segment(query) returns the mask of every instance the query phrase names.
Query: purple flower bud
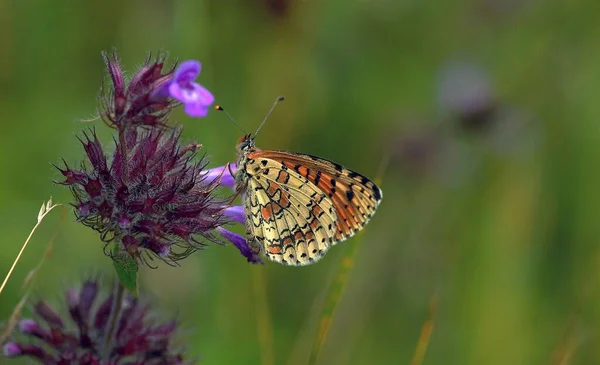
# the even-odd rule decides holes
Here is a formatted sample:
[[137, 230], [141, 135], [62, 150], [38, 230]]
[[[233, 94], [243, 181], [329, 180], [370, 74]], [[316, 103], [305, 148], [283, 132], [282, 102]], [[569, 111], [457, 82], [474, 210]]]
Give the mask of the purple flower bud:
[[63, 182], [54, 182], [56, 183], [66, 185], [74, 184], [78, 184], [82, 185], [87, 183], [88, 175], [83, 172], [69, 169], [66, 163], [63, 158], [63, 164], [65, 165], [65, 169], [62, 169], [55, 165], [54, 165], [63, 175], [67, 180]]
[[237, 170], [237, 166], [236, 163], [231, 163], [231, 164], [210, 169], [205, 172], [204, 178], [207, 183], [211, 183], [216, 180], [220, 182], [220, 184], [229, 187], [233, 189], [235, 188], [235, 177], [231, 174], [235, 174]]
[[35, 312], [41, 317], [50, 325], [54, 327], [64, 327], [60, 317], [58, 313], [56, 313], [45, 301], [40, 301], [35, 308]]
[[244, 207], [242, 206], [233, 206], [225, 209], [223, 213], [227, 217], [241, 224], [245, 224], [245, 220]]
[[[190, 365], [194, 362], [184, 360], [182, 355], [173, 345], [172, 338], [177, 331], [178, 325], [175, 321], [157, 322], [156, 316], [150, 316], [150, 306], [143, 301], [139, 300], [130, 293], [126, 292], [117, 313], [113, 313], [113, 295], [102, 295], [99, 282], [89, 279], [81, 289], [69, 289], [66, 294], [68, 311], [70, 318], [59, 319], [55, 322], [66, 323], [64, 327], [55, 327], [48, 323], [46, 327], [42, 321], [30, 320], [22, 320], [19, 325], [21, 335], [4, 344], [2, 350], [3, 356], [8, 358], [28, 357], [46, 365], [83, 364], [89, 365], [93, 364], [128, 365], [137, 364]], [[109, 318], [119, 318], [116, 327], [112, 329], [113, 336], [112, 341], [106, 343], [106, 335], [111, 331]], [[44, 302], [35, 308], [45, 308], [53, 313], [57, 313]], [[107, 364], [104, 360], [106, 354], [111, 359]], [[102, 297], [100, 303], [96, 303], [96, 297]], [[143, 359], [142, 363], [134, 359]]]
[[19, 322], [19, 331], [26, 334], [32, 334], [36, 333], [39, 329], [39, 327], [35, 321], [28, 319], [24, 319]]
[[65, 293], [65, 297], [67, 304], [67, 305], [70, 310], [73, 308], [77, 307], [79, 304], [79, 296], [78, 292], [75, 288], [71, 288]]
[[131, 219], [128, 217], [124, 216], [120, 218], [119, 217], [118, 222], [119, 228], [123, 230], [129, 229], [131, 225]]
[[199, 61], [193, 60], [189, 60], [181, 63], [175, 72], [175, 74], [168, 88], [169, 93], [171, 97], [183, 103], [185, 112], [192, 117], [205, 117], [208, 113], [208, 109], [214, 102], [214, 96], [204, 87], [194, 82], [201, 70], [201, 65]]
[[262, 262], [258, 254], [249, 246], [244, 237], [240, 235], [221, 227], [218, 227], [216, 231], [236, 246], [242, 255], [246, 257], [249, 262], [256, 264], [262, 263]]
[[102, 52], [103, 57], [112, 82], [112, 87], [107, 89], [103, 87], [101, 91], [101, 103], [100, 114], [107, 124], [121, 130], [138, 126], [153, 127], [163, 127], [170, 111], [175, 106], [175, 102], [165, 97], [156, 97], [157, 92], [169, 84], [173, 76], [174, 68], [163, 72], [165, 57], [160, 55], [153, 61], [150, 54], [142, 67], [132, 78], [126, 88], [123, 73], [115, 51], [112, 55]]
[[17, 343], [11, 342], [7, 342], [3, 347], [3, 353], [5, 357], [14, 357], [18, 356], [22, 354], [21, 348]]

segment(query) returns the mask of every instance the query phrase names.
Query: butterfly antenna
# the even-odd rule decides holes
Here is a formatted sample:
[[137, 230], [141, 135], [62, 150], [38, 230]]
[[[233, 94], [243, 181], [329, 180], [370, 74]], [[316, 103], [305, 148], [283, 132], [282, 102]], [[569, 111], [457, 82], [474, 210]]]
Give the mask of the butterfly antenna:
[[278, 96], [260, 125], [256, 131], [254, 135], [255, 138], [259, 131], [265, 123], [273, 111], [275, 107], [279, 102], [284, 101], [284, 97], [282, 96]]
[[220, 111], [224, 112], [229, 119], [244, 135], [248, 133], [244, 130], [244, 129], [240, 127], [228, 112], [220, 105], [215, 105], [214, 109], [218, 111]]

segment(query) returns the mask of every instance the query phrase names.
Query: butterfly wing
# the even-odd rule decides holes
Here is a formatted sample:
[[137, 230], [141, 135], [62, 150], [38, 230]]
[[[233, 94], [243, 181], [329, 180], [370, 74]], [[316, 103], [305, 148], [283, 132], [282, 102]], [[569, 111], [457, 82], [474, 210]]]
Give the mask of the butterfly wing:
[[250, 155], [246, 167], [247, 185], [245, 191], [246, 223], [248, 240], [253, 244], [258, 244], [269, 259], [286, 265], [303, 265], [315, 262], [322, 257], [335, 240], [337, 226], [333, 203], [323, 191], [295, 171], [291, 171], [282, 163], [266, 158], [253, 159]]
[[[251, 176], [249, 185], [254, 185], [259, 196], [254, 202], [265, 202], [260, 209], [266, 208], [268, 213], [273, 202], [282, 201], [291, 205], [275, 205], [280, 220], [275, 219], [275, 225], [264, 225], [263, 234], [271, 238], [262, 241], [266, 251], [281, 244], [284, 256], [281, 260], [290, 261], [285, 257], [291, 253], [297, 258], [297, 253], [284, 251], [286, 247], [294, 247], [294, 242], [298, 242], [296, 249], [302, 256], [306, 244], [308, 262], [301, 261], [297, 264], [314, 262], [324, 255], [329, 247], [352, 236], [366, 224], [374, 213], [382, 197], [382, 193], [378, 186], [366, 177], [328, 160], [314, 156], [284, 151], [268, 150], [257, 150], [249, 153], [247, 157], [253, 164], [247, 164], [247, 173]], [[263, 213], [259, 217], [254, 207], [253, 226], [261, 219], [265, 222]], [[282, 237], [273, 236], [273, 228], [275, 232], [284, 232]], [[317, 242], [307, 244], [314, 236]], [[279, 243], [282, 239], [289, 244]], [[331, 231], [330, 224], [334, 227]], [[268, 227], [270, 232], [265, 232]], [[315, 249], [314, 244], [319, 244]], [[277, 258], [271, 258], [280, 262]]]
[[382, 191], [377, 185], [365, 176], [344, 167], [334, 162], [315, 156], [285, 151], [269, 150], [261, 150], [250, 153], [249, 157], [254, 159], [267, 158], [280, 163], [290, 171], [295, 172], [316, 186], [332, 200], [337, 218], [337, 230], [334, 244], [342, 241], [352, 236], [361, 229], [368, 222], [375, 212], [382, 198]]

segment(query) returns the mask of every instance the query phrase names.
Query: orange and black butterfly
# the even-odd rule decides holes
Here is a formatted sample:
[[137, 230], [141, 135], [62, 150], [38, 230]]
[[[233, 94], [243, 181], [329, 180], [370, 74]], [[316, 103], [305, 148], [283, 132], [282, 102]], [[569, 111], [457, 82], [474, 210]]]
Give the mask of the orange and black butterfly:
[[366, 177], [335, 163], [319, 157], [286, 151], [276, 150], [260, 150], [255, 147], [254, 140], [249, 133], [239, 140], [238, 149], [237, 169], [235, 173], [236, 189], [243, 199], [248, 243], [255, 251], [263, 254], [271, 260], [286, 265], [305, 265], [313, 263], [323, 257], [330, 247], [352, 236], [365, 226], [374, 213], [382, 198], [382, 191], [376, 184]]

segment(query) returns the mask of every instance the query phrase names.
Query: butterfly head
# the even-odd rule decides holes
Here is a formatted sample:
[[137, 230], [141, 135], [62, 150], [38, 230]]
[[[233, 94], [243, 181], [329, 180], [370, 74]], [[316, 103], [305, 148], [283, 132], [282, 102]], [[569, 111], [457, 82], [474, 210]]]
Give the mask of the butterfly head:
[[240, 139], [237, 146], [238, 153], [242, 153], [251, 151], [255, 147], [254, 142], [254, 140], [250, 134], [246, 134], [241, 138]]

